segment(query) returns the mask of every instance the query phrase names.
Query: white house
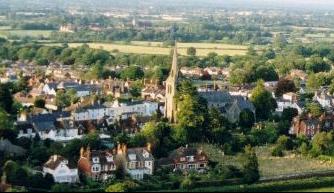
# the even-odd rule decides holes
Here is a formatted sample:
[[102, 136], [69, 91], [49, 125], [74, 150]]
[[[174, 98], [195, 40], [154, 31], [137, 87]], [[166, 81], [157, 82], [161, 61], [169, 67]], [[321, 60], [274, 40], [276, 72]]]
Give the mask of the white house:
[[287, 93], [283, 94], [282, 98], [276, 100], [277, 104], [276, 113], [281, 114], [284, 110], [285, 109], [290, 108], [294, 108], [298, 110], [298, 114], [301, 114], [303, 111], [303, 106], [302, 104], [298, 102], [297, 97], [298, 96], [294, 93], [290, 92], [291, 93]]
[[157, 111], [158, 107], [158, 103], [145, 101], [126, 103], [119, 103], [117, 100], [110, 104], [109, 103], [101, 104], [95, 104], [88, 107], [78, 109], [72, 113], [73, 118], [77, 121], [94, 120], [98, 120], [102, 119], [107, 118], [108, 122], [111, 123], [115, 122], [116, 120], [129, 118], [130, 116], [134, 114], [145, 117], [147, 116], [151, 116]]
[[44, 164], [43, 169], [43, 173], [48, 173], [52, 175], [56, 183], [75, 183], [79, 182], [78, 169], [75, 167], [70, 166], [68, 160], [61, 156], [57, 155], [54, 155], [50, 157], [50, 159]]
[[333, 97], [328, 94], [326, 89], [323, 89], [319, 91], [316, 91], [314, 96], [314, 100], [318, 102], [322, 107], [326, 109], [334, 107], [333, 106], [333, 99], [334, 101]]

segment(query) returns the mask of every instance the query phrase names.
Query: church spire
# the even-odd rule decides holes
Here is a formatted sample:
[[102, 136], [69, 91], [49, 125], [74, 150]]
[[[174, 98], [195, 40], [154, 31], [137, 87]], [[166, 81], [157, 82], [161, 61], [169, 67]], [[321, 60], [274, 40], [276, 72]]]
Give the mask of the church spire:
[[176, 104], [174, 98], [176, 94], [176, 91], [178, 76], [179, 71], [178, 66], [178, 60], [177, 43], [175, 42], [174, 52], [173, 55], [173, 59], [171, 68], [169, 76], [167, 79], [166, 83], [165, 110], [165, 117], [171, 122], [176, 122], [176, 108], [177, 110]]
[[175, 40], [175, 45], [173, 55], [172, 68], [171, 66], [170, 78], [174, 78], [176, 80], [178, 77], [178, 54], [177, 47], [177, 43]]

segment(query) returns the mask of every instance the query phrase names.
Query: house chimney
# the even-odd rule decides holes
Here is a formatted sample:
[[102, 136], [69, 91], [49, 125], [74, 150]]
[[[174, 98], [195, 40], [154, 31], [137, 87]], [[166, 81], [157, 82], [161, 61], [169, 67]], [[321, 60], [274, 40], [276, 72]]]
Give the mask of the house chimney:
[[122, 145], [119, 143], [117, 146], [117, 154], [120, 154], [118, 155], [122, 154]]
[[84, 153], [85, 153], [84, 147], [81, 147], [80, 152], [80, 158], [83, 157], [84, 157]]
[[89, 161], [91, 157], [91, 150], [89, 145], [86, 150], [86, 156]]
[[28, 112], [24, 111], [20, 113], [19, 121], [25, 122], [26, 120], [27, 122], [27, 113]]
[[124, 154], [128, 153], [127, 152], [127, 145], [125, 144], [123, 144], [123, 149], [122, 149]]
[[147, 143], [147, 151], [151, 153], [152, 151], [152, 147], [151, 143]]

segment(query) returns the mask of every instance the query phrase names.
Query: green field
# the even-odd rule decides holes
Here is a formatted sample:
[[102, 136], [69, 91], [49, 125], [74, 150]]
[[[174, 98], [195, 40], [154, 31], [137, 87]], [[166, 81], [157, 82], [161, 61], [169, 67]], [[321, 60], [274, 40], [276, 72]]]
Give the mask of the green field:
[[[262, 178], [269, 178], [282, 176], [294, 174], [301, 174], [311, 172], [319, 172], [326, 171], [334, 169], [334, 163], [325, 162], [315, 159], [300, 156], [295, 154], [291, 152], [286, 152], [286, 156], [281, 158], [279, 157], [271, 157], [271, 147], [260, 147], [255, 149], [258, 157], [260, 173]], [[204, 151], [207, 153], [211, 160], [216, 161], [224, 165], [233, 165], [241, 168], [241, 161], [240, 156], [229, 156], [223, 155], [223, 152], [218, 148], [214, 146], [210, 145], [195, 145], [198, 146], [203, 147]]]
[[[92, 48], [99, 49], [103, 49], [108, 51], [112, 51], [117, 50], [122, 53], [146, 54], [150, 54], [169, 55], [171, 48], [169, 47], [162, 47], [162, 42], [141, 42], [135, 41], [130, 44], [108, 43], [87, 43]], [[187, 52], [187, 48], [191, 47], [195, 47], [197, 50], [197, 56], [207, 56], [209, 52], [214, 52], [220, 55], [228, 55], [232, 56], [237, 55], [246, 55], [248, 47], [241, 45], [222, 44], [216, 43], [178, 43], [179, 51], [180, 55], [186, 55]], [[82, 43], [70, 43], [69, 46], [72, 47], [77, 47], [82, 45]]]
[[325, 188], [311, 189], [307, 189], [303, 190], [291, 191], [294, 192], [334, 192], [334, 187], [330, 188]]
[[53, 31], [47, 30], [14, 30], [7, 28], [9, 27], [4, 26], [0, 28], [0, 35], [1, 37], [5, 37], [7, 38], [11, 36], [26, 37], [42, 37], [46, 38], [49, 37], [52, 32]]

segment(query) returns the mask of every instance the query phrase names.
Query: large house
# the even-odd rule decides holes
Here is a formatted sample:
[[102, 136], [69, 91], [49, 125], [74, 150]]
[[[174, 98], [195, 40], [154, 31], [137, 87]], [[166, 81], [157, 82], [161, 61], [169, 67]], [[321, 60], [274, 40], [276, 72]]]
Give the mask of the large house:
[[191, 147], [185, 146], [187, 147], [181, 147], [177, 149], [170, 154], [168, 158], [164, 158], [159, 160], [158, 162], [158, 166], [171, 168], [175, 171], [179, 171], [178, 170], [183, 172], [194, 171], [202, 172], [208, 169], [208, 161], [209, 163], [208, 157], [203, 151], [202, 149], [199, 149]]
[[61, 156], [58, 155], [54, 155], [50, 157], [50, 159], [44, 164], [43, 169], [43, 173], [48, 173], [52, 175], [56, 183], [75, 183], [79, 182], [78, 169], [75, 167], [70, 165], [68, 160]]
[[122, 158], [126, 172], [134, 179], [138, 180], [142, 180], [144, 177], [144, 175], [153, 175], [154, 167], [154, 158], [152, 154], [151, 153], [151, 149], [149, 144], [148, 147], [140, 148], [131, 148], [129, 149], [125, 146], [127, 145], [123, 145], [119, 144], [117, 150], [117, 154]]
[[72, 113], [74, 120], [78, 121], [87, 120], [92, 120], [107, 119], [109, 123], [114, 123], [118, 120], [123, 119], [123, 120], [128, 118], [135, 114], [139, 116], [146, 117], [152, 116], [153, 114], [157, 112], [158, 108], [158, 103], [154, 102], [145, 101], [141, 101], [126, 103], [121, 103], [117, 100], [112, 103], [97, 104], [93, 104], [90, 106], [79, 108]]
[[320, 90], [315, 92], [314, 96], [314, 100], [318, 102], [324, 109], [329, 109], [333, 107], [334, 105], [334, 100], [333, 96], [329, 95], [329, 93], [326, 89], [322, 89]]
[[277, 104], [276, 113], [280, 114], [285, 110], [283, 109], [292, 108], [297, 109], [299, 115], [300, 114], [302, 113], [304, 109], [304, 105], [298, 100], [297, 95], [297, 94], [290, 92], [288, 93], [284, 93], [282, 97], [276, 100]]
[[37, 135], [43, 140], [49, 139], [62, 142], [69, 141], [73, 139], [81, 139], [84, 133], [83, 129], [81, 125], [75, 125], [73, 120], [71, 120], [71, 114], [68, 112], [58, 112], [42, 114], [28, 116], [24, 111], [16, 122], [15, 125], [19, 132], [18, 137], [23, 137], [32, 138]]
[[45, 84], [43, 88], [43, 92], [48, 95], [51, 95], [56, 96], [58, 90], [72, 90], [76, 91], [76, 96], [78, 97], [82, 97], [89, 96], [95, 93], [99, 93], [101, 89], [100, 86], [94, 83], [90, 84], [82, 84], [82, 82], [69, 81], [63, 82], [64, 81], [60, 82], [52, 82]]
[[290, 135], [291, 134], [299, 136], [303, 135], [309, 138], [311, 138], [318, 133], [322, 131], [329, 131], [334, 129], [334, 116], [332, 113], [328, 114], [325, 113], [319, 117], [312, 116], [311, 114], [303, 114], [298, 116], [293, 119], [292, 124], [290, 131]]
[[96, 181], [104, 181], [114, 176], [115, 172], [117, 168], [116, 163], [116, 154], [112, 151], [91, 151], [89, 147], [85, 149], [83, 147], [80, 152], [80, 157], [78, 163], [78, 168], [81, 174], [82, 174], [91, 178]]

